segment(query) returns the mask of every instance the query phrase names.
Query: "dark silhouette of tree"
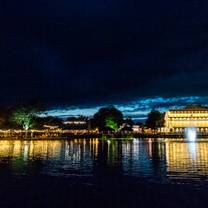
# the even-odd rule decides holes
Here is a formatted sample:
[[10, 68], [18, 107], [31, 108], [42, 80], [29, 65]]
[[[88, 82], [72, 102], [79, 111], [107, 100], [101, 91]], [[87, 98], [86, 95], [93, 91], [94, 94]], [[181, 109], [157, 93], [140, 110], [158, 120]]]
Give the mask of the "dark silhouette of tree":
[[128, 124], [131, 128], [134, 124], [135, 124], [133, 120], [132, 121], [131, 117], [128, 117], [128, 118], [124, 120], [124, 123]]
[[156, 110], [152, 110], [148, 115], [148, 117], [146, 121], [146, 125], [147, 127], [155, 130], [156, 129], [164, 126], [164, 113], [162, 113]]
[[34, 124], [35, 128], [40, 129], [44, 129], [44, 125], [53, 126], [55, 126], [62, 127], [63, 123], [62, 119], [56, 117], [50, 116], [46, 116], [48, 117], [35, 117]]
[[[106, 107], [99, 109], [99, 111], [98, 112], [94, 114], [93, 119], [91, 120], [93, 129], [94, 128], [98, 128], [101, 131], [105, 130], [111, 126], [107, 125], [110, 123], [112, 124], [113, 123], [113, 126], [119, 128], [119, 127], [123, 122], [123, 116], [122, 112], [117, 109], [114, 107]], [[112, 130], [115, 130], [115, 128], [112, 128]], [[111, 122], [112, 120], [113, 122]]]
[[136, 125], [143, 127], [144, 127], [144, 123], [140, 122], [137, 122]]
[[11, 113], [9, 108], [8, 107], [0, 106], [0, 128], [3, 129], [9, 129], [11, 127], [10, 123], [10, 119]]

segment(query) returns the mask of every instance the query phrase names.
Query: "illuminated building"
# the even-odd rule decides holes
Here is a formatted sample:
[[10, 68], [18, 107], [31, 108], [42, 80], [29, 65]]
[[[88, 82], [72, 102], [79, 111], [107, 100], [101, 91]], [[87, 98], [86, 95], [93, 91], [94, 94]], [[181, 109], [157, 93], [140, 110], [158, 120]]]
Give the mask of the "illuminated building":
[[87, 133], [88, 129], [88, 119], [84, 117], [77, 118], [71, 117], [73, 118], [69, 118], [63, 122], [63, 130], [69, 130], [73, 132], [74, 133]]
[[183, 109], [173, 110], [169, 110], [165, 115], [165, 127], [167, 132], [181, 133], [185, 131], [188, 127], [192, 127], [196, 129], [196, 131], [201, 133], [206, 132], [208, 132], [208, 109], [207, 107], [195, 106], [190, 105]]
[[133, 125], [132, 128], [133, 132], [138, 133], [142, 133], [142, 127], [138, 125]]
[[53, 125], [43, 125], [44, 128], [53, 130], [58, 129], [59, 129], [59, 126]]
[[70, 121], [64, 121], [63, 123], [66, 125], [86, 125], [87, 123], [87, 121], [79, 120], [74, 120]]

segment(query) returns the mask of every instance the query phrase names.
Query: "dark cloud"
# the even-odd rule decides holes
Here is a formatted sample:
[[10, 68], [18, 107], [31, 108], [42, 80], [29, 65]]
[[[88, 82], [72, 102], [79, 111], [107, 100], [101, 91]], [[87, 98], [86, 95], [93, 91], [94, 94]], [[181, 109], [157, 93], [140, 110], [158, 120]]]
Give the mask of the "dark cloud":
[[0, 85], [1, 101], [12, 102], [32, 100], [38, 100], [48, 104], [52, 104], [112, 103], [128, 101], [140, 97], [162, 96], [166, 97], [187, 96], [205, 96], [208, 89], [207, 81], [208, 77], [207, 65], [208, 41], [208, 16], [207, 11], [208, 3], [204, 1], [167, 1], [163, 0], [157, 1], [150, 0], [146, 1], [129, 1], [125, 0], [103, 1], [90, 0], [90, 1], [43, 0], [19, 1], [10, 0], [1, 2], [0, 9], [1, 24], [0, 43], [1, 67]]
[[[143, 121], [147, 118], [147, 114], [153, 109], [160, 110], [158, 111], [164, 112], [168, 110], [169, 109], [178, 109], [183, 108], [189, 104], [194, 103], [192, 104], [207, 105], [208, 101], [208, 97], [206, 96], [201, 97], [193, 96], [188, 96], [186, 97], [172, 97], [166, 98], [162, 97], [142, 98], [138, 98], [133, 101], [129, 102], [116, 104], [115, 107], [122, 111], [125, 117], [130, 117], [135, 120], [144, 122]], [[62, 108], [52, 108], [42, 113], [43, 117], [46, 113], [48, 115], [57, 116], [63, 118], [65, 118], [71, 116], [78, 116], [82, 115], [87, 116], [93, 116], [93, 114], [97, 112], [100, 107], [105, 107], [97, 104], [96, 106], [89, 106], [85, 105], [79, 106], [73, 106]]]

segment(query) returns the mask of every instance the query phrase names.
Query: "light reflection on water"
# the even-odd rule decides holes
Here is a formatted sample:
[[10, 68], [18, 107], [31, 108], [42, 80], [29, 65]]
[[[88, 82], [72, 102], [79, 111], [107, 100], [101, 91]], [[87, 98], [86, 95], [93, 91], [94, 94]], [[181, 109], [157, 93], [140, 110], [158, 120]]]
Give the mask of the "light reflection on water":
[[0, 140], [0, 175], [8, 175], [24, 177], [26, 175], [46, 175], [64, 177], [78, 176], [101, 177], [119, 177], [124, 175], [133, 176], [155, 182], [180, 182], [207, 181], [208, 177], [208, 142], [204, 141], [194, 142], [188, 142], [185, 140], [173, 141], [175, 140], [165, 140], [161, 139], [157, 141], [150, 139], [143, 141], [139, 139], [135, 139], [131, 141], [111, 141], [110, 143], [96, 139], [76, 139], [72, 140], [58, 140], [54, 141], [48, 140], [42, 141], [38, 140], [34, 141], [4, 140]]

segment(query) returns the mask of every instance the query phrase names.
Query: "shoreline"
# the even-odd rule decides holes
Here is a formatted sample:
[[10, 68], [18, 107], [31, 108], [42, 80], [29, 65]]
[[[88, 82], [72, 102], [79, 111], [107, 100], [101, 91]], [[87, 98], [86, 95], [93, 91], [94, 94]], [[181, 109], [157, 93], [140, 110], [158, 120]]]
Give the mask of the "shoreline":
[[[0, 142], [1, 140], [16, 141], [14, 140], [23, 141], [45, 141], [49, 140], [54, 141], [75, 140], [73, 139], [86, 140], [94, 140], [98, 139], [100, 141], [107, 141], [111, 142], [116, 141], [134, 141], [134, 139], [138, 139], [140, 141], [148, 141], [150, 138], [151, 142], [176, 141], [182, 141], [190, 142], [184, 136], [178, 137], [171, 136], [173, 137], [162, 136], [154, 137], [150, 135], [151, 136], [143, 137], [109, 137], [105, 138], [101, 137], [90, 137], [76, 136], [78, 135], [71, 137], [30, 137], [8, 137], [6, 137], [0, 138]], [[195, 140], [198, 142], [203, 141], [208, 141], [208, 136], [203, 136], [205, 137], [199, 137]], [[191, 142], [193, 142], [192, 140]]]
[[[0, 134], [0, 140], [58, 140], [79, 139], [91, 139], [112, 140], [130, 140], [134, 138], [147, 139], [151, 138], [152, 139], [182, 139], [187, 137], [184, 133], [146, 133], [124, 132], [93, 132], [77, 133], [62, 131], [49, 131], [45, 132], [36, 130], [31, 130], [27, 132], [23, 131], [8, 130], [6, 131], [1, 131]], [[197, 139], [208, 139], [208, 134], [206, 133], [198, 133], [197, 135]]]

